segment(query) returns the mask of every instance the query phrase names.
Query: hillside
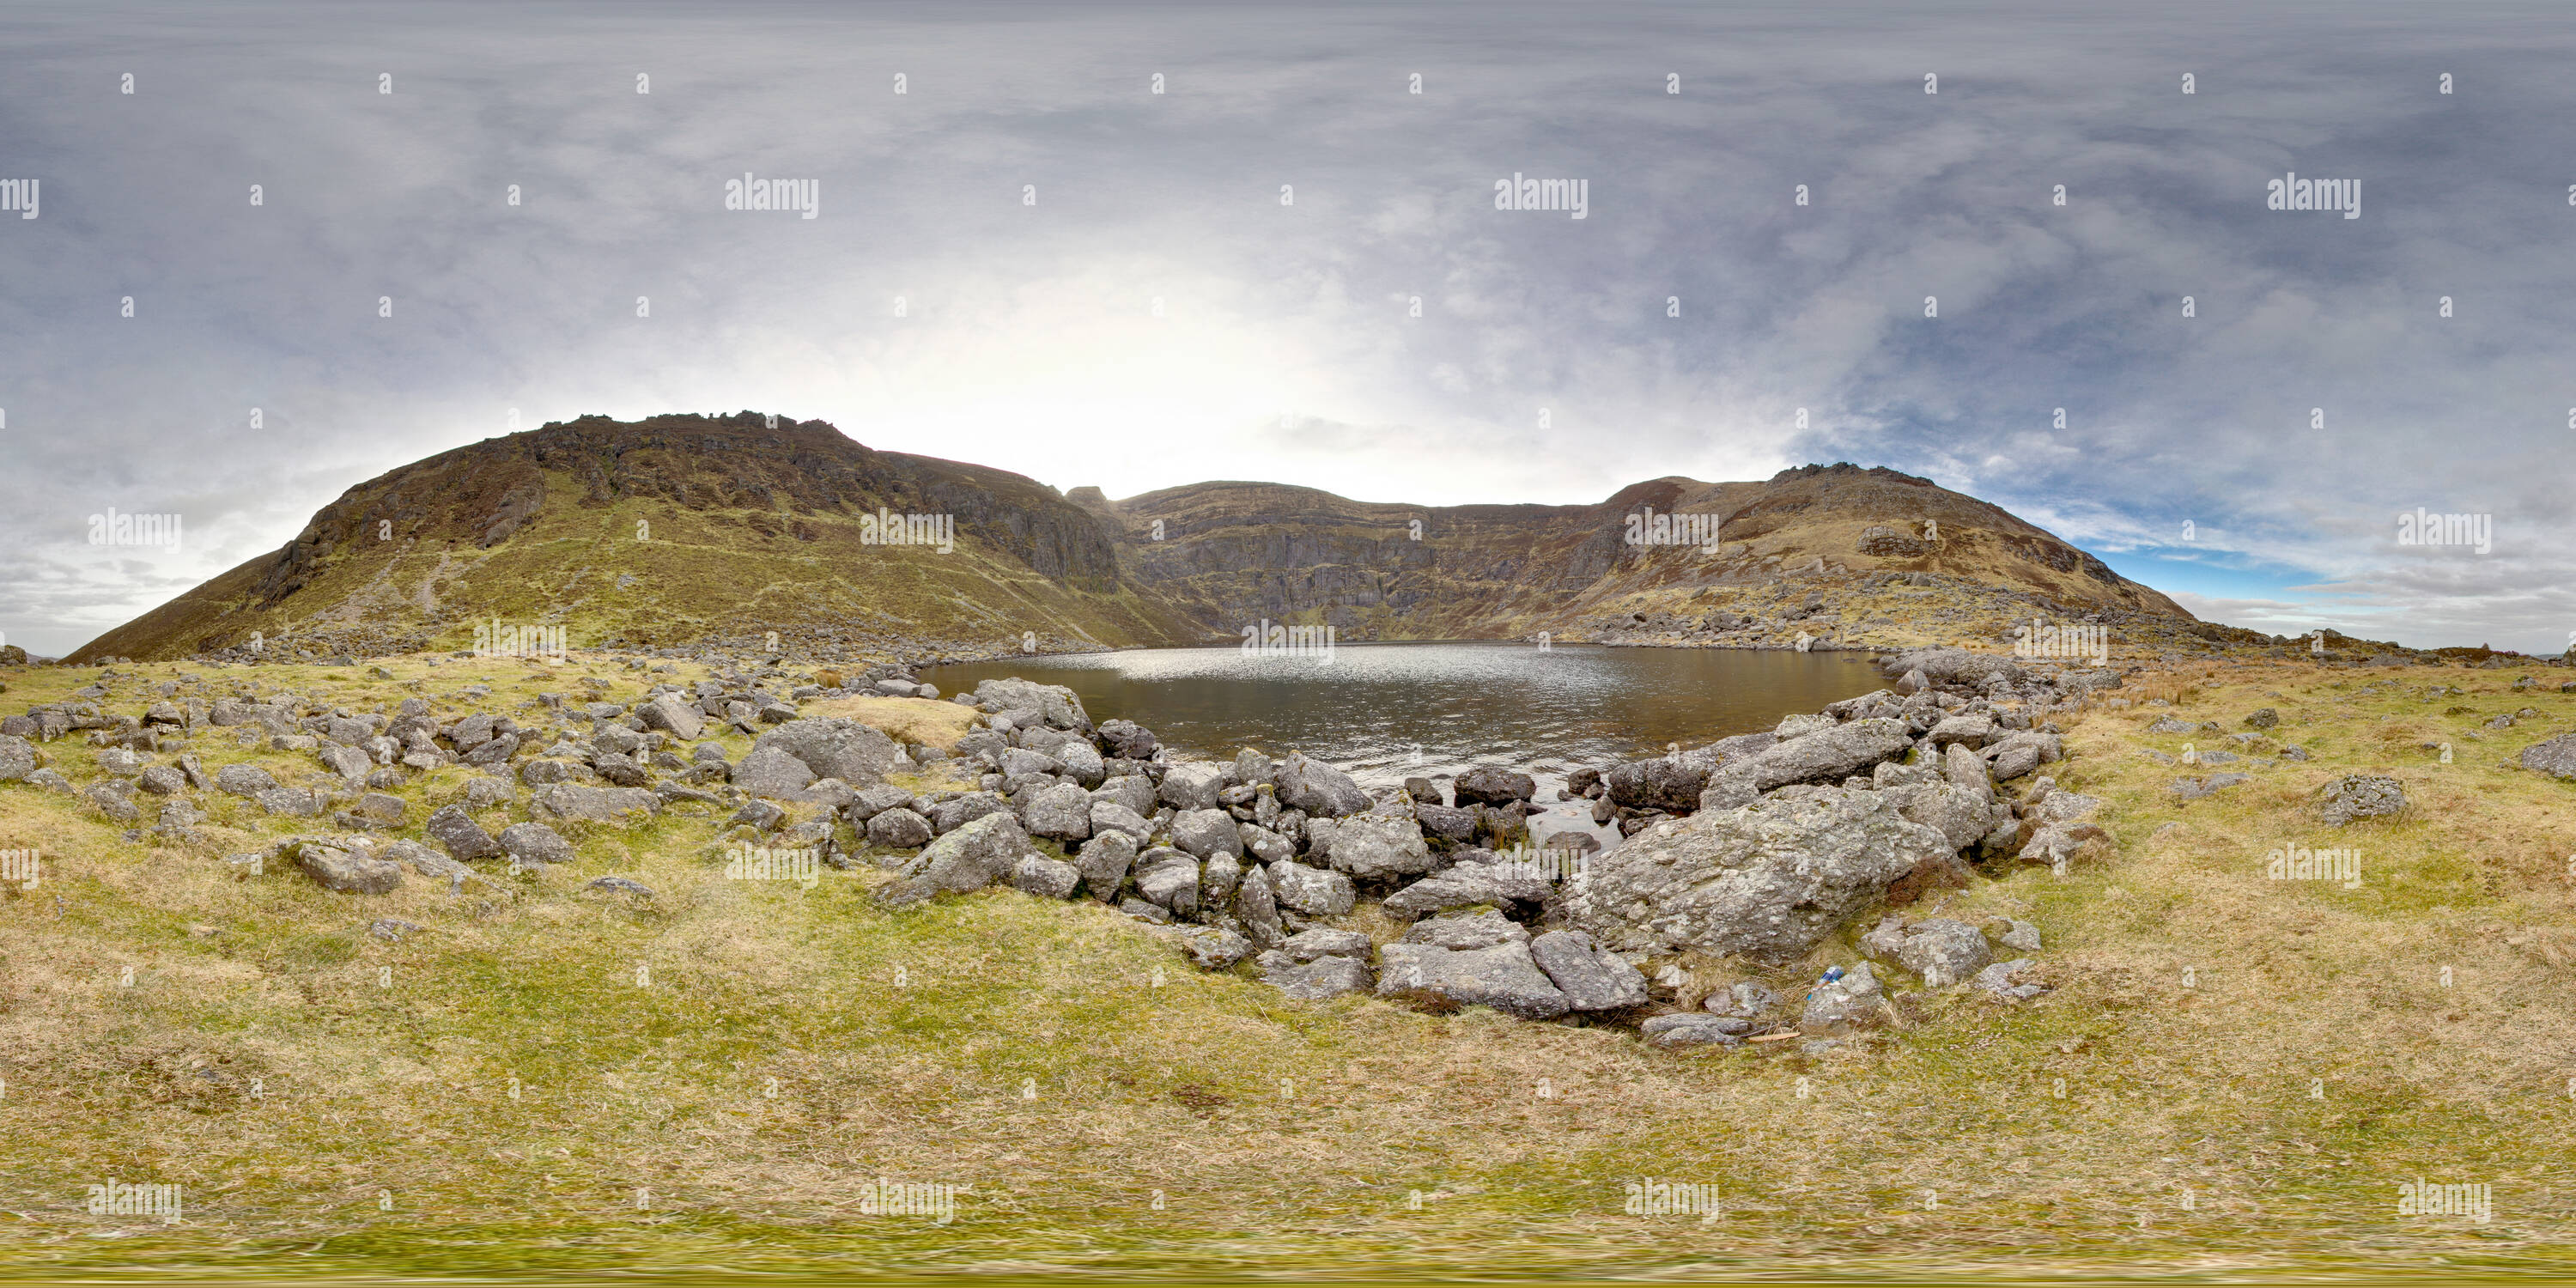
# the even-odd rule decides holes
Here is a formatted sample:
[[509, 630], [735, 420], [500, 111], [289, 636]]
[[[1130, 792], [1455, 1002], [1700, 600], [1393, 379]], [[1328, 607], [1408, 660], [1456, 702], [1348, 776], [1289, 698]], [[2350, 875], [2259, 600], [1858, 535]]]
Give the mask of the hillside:
[[[84, 645], [70, 660], [178, 658], [244, 648], [255, 633], [290, 657], [470, 647], [476, 625], [562, 628], [571, 645], [660, 647], [781, 638], [813, 653], [878, 659], [1227, 641], [1255, 620], [1329, 622], [1344, 639], [1510, 638], [1547, 630], [1559, 638], [1781, 647], [1801, 635], [1853, 646], [1979, 641], [2034, 613], [2105, 614], [2139, 637], [2178, 633], [2194, 624], [2173, 602], [2000, 508], [1887, 469], [1810, 465], [1759, 483], [1659, 479], [1631, 486], [1595, 505], [1423, 507], [1354, 501], [1310, 488], [1214, 481], [1112, 501], [1095, 488], [1056, 490], [1003, 470], [867, 448], [826, 424], [745, 413], [727, 417], [584, 418], [451, 450], [357, 485], [320, 511], [293, 540]], [[1714, 519], [1724, 540], [1712, 546], [1631, 544], [1629, 520], [1649, 514]], [[953, 551], [874, 542], [876, 519], [885, 513], [941, 516], [953, 526]]]
[[[1054, 649], [1153, 643], [1186, 628], [1167, 606], [1121, 579], [1114, 547], [1091, 516], [1030, 479], [996, 469], [869, 449], [824, 424], [745, 414], [716, 419], [684, 414], [623, 423], [593, 416], [454, 449], [357, 485], [320, 511], [284, 549], [251, 560], [81, 648], [72, 659], [176, 657], [240, 647], [254, 634], [315, 654], [468, 647], [477, 623], [563, 627], [576, 647], [614, 641], [653, 646], [715, 638], [758, 639], [773, 629], [804, 646], [863, 651], [925, 641], [948, 641], [961, 650], [995, 650], [1031, 631]], [[874, 543], [863, 522], [885, 512], [952, 516], [955, 549]]]

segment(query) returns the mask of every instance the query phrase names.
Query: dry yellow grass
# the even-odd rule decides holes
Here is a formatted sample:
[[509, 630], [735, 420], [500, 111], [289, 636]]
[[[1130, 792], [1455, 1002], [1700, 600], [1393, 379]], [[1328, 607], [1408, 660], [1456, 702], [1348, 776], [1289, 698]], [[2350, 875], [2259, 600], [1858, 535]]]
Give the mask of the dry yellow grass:
[[[2095, 708], [2066, 723], [2077, 758], [2050, 768], [2062, 785], [2101, 795], [2119, 845], [2103, 864], [2010, 872], [1949, 896], [1948, 914], [2009, 913], [2042, 926], [2050, 997], [2012, 1010], [1953, 995], [1909, 999], [1906, 1027], [1844, 1052], [1659, 1053], [1622, 1031], [1417, 1013], [1369, 999], [1298, 1005], [1250, 979], [1198, 974], [1158, 937], [1093, 903], [1054, 904], [999, 890], [889, 915], [866, 898], [880, 874], [827, 872], [817, 888], [723, 880], [708, 817], [582, 835], [582, 866], [455, 897], [421, 884], [376, 901], [329, 895], [286, 872], [241, 878], [209, 853], [129, 845], [94, 815], [18, 785], [0, 787], [0, 840], [48, 848], [47, 885], [0, 902], [0, 1133], [22, 1146], [0, 1157], [0, 1268], [45, 1275], [219, 1265], [247, 1271], [591, 1273], [701, 1263], [786, 1272], [1052, 1266], [1135, 1273], [1442, 1271], [1573, 1275], [1788, 1265], [1814, 1275], [1972, 1269], [1994, 1274], [2138, 1269], [2564, 1272], [2576, 1024], [2569, 1005], [2571, 788], [2508, 766], [2511, 751], [2569, 725], [2576, 697], [2505, 693], [2513, 673], [2448, 671], [2364, 690], [2365, 674], [2251, 665], [2202, 676], [2192, 718], [2234, 723], [2257, 705], [2281, 712], [2271, 737], [2311, 751], [2211, 799], [2177, 805], [2151, 752], [2224, 740], [2144, 732], [2166, 707]], [[2416, 805], [2402, 818], [2329, 830], [2310, 811], [2317, 785], [2362, 770], [2398, 776]], [[81, 1187], [111, 1180], [184, 1183], [185, 1224], [86, 1215]], [[2395, 1186], [2415, 1179], [2492, 1185], [2494, 1221], [2398, 1217]], [[1649, 1177], [1715, 1186], [1724, 1211], [1713, 1220], [1625, 1215], [1622, 1185]], [[874, 1178], [961, 1185], [954, 1222], [859, 1214]], [[2362, 852], [2362, 888], [2265, 878], [2270, 849], [2351, 845]], [[2451, 764], [2379, 736], [2392, 714], [2454, 742]], [[11, 674], [12, 701], [86, 681], [86, 672]], [[658, 892], [642, 904], [579, 889], [614, 870]], [[2530, 704], [2546, 713], [2504, 736], [2471, 737], [2479, 721]], [[1848, 949], [1838, 945], [1766, 977], [1787, 991]], [[365, 933], [378, 916], [423, 926], [397, 943]], [[599, 671], [608, 692], [630, 697], [648, 676]], [[2468, 690], [2429, 707], [2418, 699], [2435, 678]], [[445, 666], [426, 675], [432, 695], [466, 678]]]
[[919, 743], [952, 752], [958, 738], [970, 730], [978, 712], [956, 703], [929, 699], [874, 696], [808, 700], [799, 709], [812, 716], [852, 718], [879, 728], [901, 743]]

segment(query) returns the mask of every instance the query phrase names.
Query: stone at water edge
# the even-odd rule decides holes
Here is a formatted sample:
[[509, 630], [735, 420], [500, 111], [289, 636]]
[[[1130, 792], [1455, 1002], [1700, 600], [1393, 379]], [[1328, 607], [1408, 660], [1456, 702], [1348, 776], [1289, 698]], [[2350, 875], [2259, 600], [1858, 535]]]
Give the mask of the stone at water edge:
[[1321, 858], [1333, 869], [1357, 880], [1370, 881], [1428, 872], [1437, 864], [1418, 826], [1410, 817], [1396, 818], [1378, 814], [1362, 814], [1337, 819], [1317, 818], [1307, 824], [1310, 858]]
[[1479, 765], [1459, 774], [1453, 782], [1454, 797], [1458, 807], [1478, 803], [1500, 806], [1515, 800], [1528, 801], [1536, 795], [1536, 782], [1527, 774], [1498, 767]]
[[1284, 807], [1301, 810], [1313, 817], [1336, 817], [1362, 813], [1370, 807], [1370, 801], [1348, 774], [1331, 765], [1313, 760], [1302, 753], [1292, 752], [1278, 769], [1276, 797]]

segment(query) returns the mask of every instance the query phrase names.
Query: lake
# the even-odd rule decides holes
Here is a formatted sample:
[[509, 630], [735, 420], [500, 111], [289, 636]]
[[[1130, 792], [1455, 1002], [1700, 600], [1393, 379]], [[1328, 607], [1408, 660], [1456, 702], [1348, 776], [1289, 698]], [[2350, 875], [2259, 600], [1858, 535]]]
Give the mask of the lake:
[[1452, 775], [1476, 764], [1501, 764], [1533, 774], [1553, 814], [1533, 835], [1579, 827], [1610, 843], [1616, 830], [1592, 826], [1576, 805], [1552, 803], [1568, 771], [1774, 727], [1780, 719], [1886, 686], [1864, 654], [1716, 649], [1665, 649], [1480, 642], [1341, 645], [1317, 655], [1251, 653], [1234, 646], [1028, 657], [921, 669], [917, 675], [947, 693], [971, 690], [982, 679], [1014, 676], [1072, 688], [1096, 723], [1121, 718], [1143, 725], [1174, 749], [1225, 759], [1245, 745], [1279, 757], [1294, 749], [1341, 766], [1366, 785], [1397, 784], [1407, 775]]

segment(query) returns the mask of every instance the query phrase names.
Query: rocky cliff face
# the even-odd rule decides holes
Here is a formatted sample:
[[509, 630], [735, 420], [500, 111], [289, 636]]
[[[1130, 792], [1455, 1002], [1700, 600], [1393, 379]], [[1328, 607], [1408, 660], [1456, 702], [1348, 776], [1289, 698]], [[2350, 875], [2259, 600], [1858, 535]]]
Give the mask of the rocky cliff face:
[[2092, 556], [1990, 504], [1893, 471], [1841, 464], [1790, 469], [1764, 483], [1717, 483], [1670, 477], [1631, 485], [1598, 505], [1421, 507], [1357, 502], [1311, 489], [1238, 482], [1198, 484], [1111, 502], [1084, 488], [1087, 507], [1118, 526], [1130, 574], [1220, 633], [1263, 618], [1326, 622], [1357, 638], [1504, 637], [1547, 629], [1561, 638], [1599, 636], [1678, 609], [1699, 620], [1748, 595], [1791, 584], [1835, 597], [1842, 619], [1946, 611], [1956, 587], [1996, 589], [2040, 612], [2144, 614], [2188, 623], [2191, 618], [2162, 594], [2121, 578]]
[[[288, 649], [386, 651], [469, 645], [477, 624], [561, 626], [573, 647], [760, 637], [772, 629], [803, 646], [889, 654], [1225, 642], [1256, 621], [1330, 623], [1347, 639], [1669, 637], [1683, 642], [1784, 643], [1790, 630], [1849, 639], [1860, 620], [1914, 623], [1957, 608], [1944, 587], [2002, 593], [2012, 606], [2190, 619], [2168, 600], [1998, 508], [1889, 470], [1808, 466], [1757, 484], [1651, 479], [1595, 505], [1418, 507], [1356, 501], [1311, 489], [1253, 482], [1208, 482], [1115, 501], [1087, 486], [1065, 494], [1003, 470], [865, 448], [826, 424], [742, 415], [584, 418], [445, 452], [349, 489], [281, 550], [250, 561], [84, 647], [74, 658], [179, 656], [242, 646], [255, 633]], [[887, 516], [932, 516], [932, 546], [887, 539]], [[1819, 604], [1775, 604], [1791, 586]]]

